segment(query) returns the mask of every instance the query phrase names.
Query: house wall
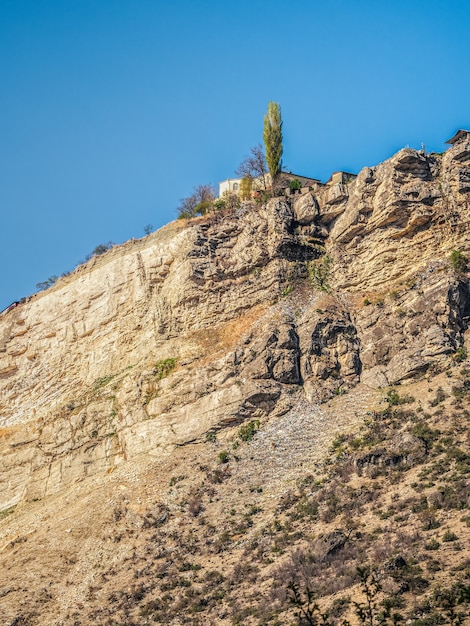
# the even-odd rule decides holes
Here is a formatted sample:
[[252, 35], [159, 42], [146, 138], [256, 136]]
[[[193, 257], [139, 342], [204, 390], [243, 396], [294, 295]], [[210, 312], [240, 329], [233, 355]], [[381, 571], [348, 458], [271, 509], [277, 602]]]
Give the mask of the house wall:
[[356, 175], [351, 173], [343, 171], [333, 172], [327, 184], [329, 186], [348, 182], [356, 178]]
[[[321, 184], [319, 180], [293, 174], [289, 172], [283, 172], [281, 175], [281, 182], [285, 184], [280, 186], [288, 187], [290, 181], [295, 179], [299, 180], [303, 187], [307, 188]], [[234, 178], [232, 179], [227, 179], [219, 183], [219, 197], [222, 197], [226, 193], [239, 193], [242, 180], [241, 178]], [[271, 182], [271, 178], [269, 173], [265, 173], [264, 180], [260, 177], [253, 179], [252, 191], [260, 190], [270, 186]]]
[[239, 177], [234, 179], [228, 179], [220, 183], [219, 184], [219, 198], [225, 193], [238, 193], [240, 189], [241, 180]]

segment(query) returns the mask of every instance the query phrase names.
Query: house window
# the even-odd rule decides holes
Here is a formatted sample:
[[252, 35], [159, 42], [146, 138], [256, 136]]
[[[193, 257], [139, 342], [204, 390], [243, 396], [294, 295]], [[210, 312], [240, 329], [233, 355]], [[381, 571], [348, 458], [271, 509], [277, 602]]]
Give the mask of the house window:
[[233, 189], [234, 191], [238, 191], [239, 187], [238, 183], [234, 183], [233, 185]]

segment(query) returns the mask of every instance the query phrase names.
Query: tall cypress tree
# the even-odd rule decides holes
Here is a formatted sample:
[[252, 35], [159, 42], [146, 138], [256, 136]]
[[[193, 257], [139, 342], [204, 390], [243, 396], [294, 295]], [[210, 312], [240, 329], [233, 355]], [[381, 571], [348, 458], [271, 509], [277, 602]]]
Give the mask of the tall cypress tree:
[[282, 168], [282, 158], [283, 151], [282, 138], [282, 127], [283, 123], [281, 117], [281, 110], [279, 104], [271, 101], [268, 105], [268, 111], [264, 118], [264, 131], [263, 135], [266, 155], [266, 160], [273, 185]]

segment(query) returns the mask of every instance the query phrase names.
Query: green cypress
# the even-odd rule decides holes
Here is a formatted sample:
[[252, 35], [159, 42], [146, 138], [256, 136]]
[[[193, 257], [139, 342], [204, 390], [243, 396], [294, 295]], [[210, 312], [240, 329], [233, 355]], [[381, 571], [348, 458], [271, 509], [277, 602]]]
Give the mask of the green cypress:
[[282, 127], [283, 123], [281, 117], [281, 110], [279, 104], [271, 101], [268, 105], [268, 111], [264, 118], [264, 131], [263, 135], [266, 155], [266, 160], [271, 178], [271, 183], [274, 184], [282, 168], [282, 158], [283, 151], [282, 138]]

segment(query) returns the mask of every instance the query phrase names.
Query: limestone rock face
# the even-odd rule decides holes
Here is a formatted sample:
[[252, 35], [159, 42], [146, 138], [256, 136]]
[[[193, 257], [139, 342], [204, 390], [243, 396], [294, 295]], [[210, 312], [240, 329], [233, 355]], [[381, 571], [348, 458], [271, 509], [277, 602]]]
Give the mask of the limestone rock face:
[[344, 204], [344, 210], [331, 226], [330, 239], [337, 263], [337, 287], [355, 290], [385, 287], [392, 281], [412, 276], [419, 269], [424, 270], [439, 250], [468, 249], [470, 245], [468, 222], [469, 218], [469, 198], [466, 180], [470, 163], [470, 154], [459, 143], [443, 155], [428, 155], [409, 149], [403, 149], [389, 160], [374, 168], [365, 168], [349, 186], [349, 198]]
[[446, 273], [437, 271], [429, 274], [426, 279], [404, 288], [402, 292], [393, 291], [388, 306], [381, 299], [378, 307], [373, 305], [365, 306], [356, 311], [356, 322], [362, 343], [361, 358], [366, 380], [371, 384], [378, 386], [393, 385], [423, 372], [439, 358], [454, 353], [462, 344], [470, 313], [470, 298], [468, 281], [450, 276]]
[[424, 374], [428, 368], [446, 360], [464, 345], [470, 312], [469, 274], [452, 269], [448, 256], [453, 249], [469, 255], [470, 145], [462, 141], [441, 156], [405, 149], [377, 167], [364, 169], [353, 183], [318, 188], [300, 196], [271, 199], [264, 207], [247, 204], [230, 213], [218, 213], [186, 222], [177, 221], [142, 240], [128, 242], [85, 264], [44, 293], [37, 294], [0, 317], [0, 510], [25, 498], [36, 499], [143, 454], [158, 456], [186, 443], [203, 439], [208, 431], [288, 411], [295, 394], [302, 393], [309, 402], [320, 402], [361, 382], [374, 387], [393, 385]]
[[276, 298], [289, 261], [299, 253], [293, 232], [293, 211], [287, 203], [274, 200], [258, 211], [248, 211], [227, 217], [220, 216], [212, 221], [196, 221], [184, 229], [180, 223], [170, 224], [149, 240], [130, 242], [81, 267], [44, 294], [39, 294], [2, 318], [0, 329], [0, 374], [2, 382], [2, 425], [23, 422], [61, 402], [67, 390], [85, 389], [97, 379], [148, 358], [164, 358], [177, 349], [171, 341], [184, 334], [232, 319], [240, 312]]
[[[211, 428], [270, 413], [281, 394], [280, 384], [299, 384], [298, 348], [293, 335], [281, 324], [277, 330], [275, 347], [260, 337], [257, 350], [266, 354], [265, 368], [242, 377], [233, 352], [246, 312], [254, 318], [262, 314], [262, 308], [277, 300], [290, 267], [318, 256], [319, 252], [298, 242], [292, 206], [276, 198], [258, 210], [243, 208], [235, 214], [171, 224], [145, 240], [130, 242], [82, 266], [47, 292], [38, 294], [0, 318], [1, 452], [5, 469], [0, 479], [3, 506], [9, 506], [23, 496], [39, 497], [85, 476], [111, 467], [141, 453], [159, 454], [175, 445], [195, 439]], [[171, 358], [177, 366], [168, 378], [159, 380], [154, 365]], [[226, 323], [235, 321], [232, 337]]]
[[312, 223], [318, 215], [319, 209], [317, 201], [313, 193], [306, 193], [297, 198], [294, 203], [294, 213], [296, 221], [300, 224], [307, 225]]
[[362, 366], [359, 351], [359, 345], [355, 327], [352, 323], [347, 311], [333, 302], [328, 302], [328, 309], [310, 309], [299, 323], [299, 331], [302, 342], [301, 369], [307, 397], [311, 400], [319, 400], [327, 398], [334, 391], [340, 392], [350, 385], [358, 382]]

